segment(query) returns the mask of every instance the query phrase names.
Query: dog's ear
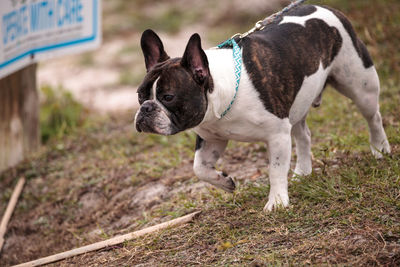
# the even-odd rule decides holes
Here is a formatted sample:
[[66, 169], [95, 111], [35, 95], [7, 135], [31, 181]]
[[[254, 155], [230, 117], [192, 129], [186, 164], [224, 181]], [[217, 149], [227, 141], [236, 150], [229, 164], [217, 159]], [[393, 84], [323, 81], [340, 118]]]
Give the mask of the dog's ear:
[[145, 31], [144, 31], [141, 38], [141, 47], [144, 55], [147, 72], [149, 72], [152, 67], [156, 64], [160, 62], [162, 62], [168, 59], [169, 59], [169, 57], [164, 50], [164, 48], [161, 40], [155, 32], [149, 29]]
[[196, 33], [191, 36], [189, 40], [182, 58], [181, 63], [182, 66], [191, 72], [196, 82], [202, 85], [207, 81], [209, 77], [209, 73], [208, 60], [206, 55], [201, 46], [201, 40], [199, 35]]

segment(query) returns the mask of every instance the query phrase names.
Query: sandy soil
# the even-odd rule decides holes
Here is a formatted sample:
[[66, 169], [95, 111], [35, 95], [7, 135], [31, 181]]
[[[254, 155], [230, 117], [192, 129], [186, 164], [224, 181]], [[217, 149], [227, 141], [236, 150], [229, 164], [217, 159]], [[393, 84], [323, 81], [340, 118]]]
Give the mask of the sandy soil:
[[[105, 36], [103, 43], [97, 50], [89, 53], [63, 57], [41, 63], [38, 72], [38, 86], [49, 85], [55, 88], [61, 87], [71, 92], [76, 99], [88, 108], [103, 113], [136, 109], [138, 105], [136, 90], [145, 71], [144, 62], [140, 48], [140, 31], [129, 31], [124, 34]], [[157, 31], [163, 41], [167, 53], [172, 57], [178, 57], [182, 55], [188, 39], [195, 31], [202, 36], [207, 36], [208, 30], [216, 24], [220, 24], [220, 20], [233, 19], [226, 16], [244, 13], [261, 19], [270, 12], [278, 9], [282, 4], [286, 4], [288, 0], [271, 0], [267, 1], [257, 0], [249, 0], [219, 1], [210, 5], [210, 1], [199, 2], [194, 5], [191, 1], [180, 0], [174, 2], [174, 5], [187, 7], [187, 10], [200, 9], [204, 10], [203, 18], [197, 23], [185, 25], [179, 32], [172, 34]], [[104, 3], [104, 27], [111, 27], [122, 28], [129, 20], [122, 16], [118, 16], [110, 11], [118, 1]], [[151, 6], [144, 6], [142, 12], [156, 15], [165, 9], [170, 8], [170, 5], [159, 2]], [[128, 84], [121, 83], [121, 73], [126, 73], [126, 76], [135, 76], [135, 82]], [[217, 45], [208, 43], [207, 38], [202, 39], [204, 49]], [[124, 53], [124, 49], [132, 49], [128, 53]], [[221, 38], [228, 38], [228, 35]]]

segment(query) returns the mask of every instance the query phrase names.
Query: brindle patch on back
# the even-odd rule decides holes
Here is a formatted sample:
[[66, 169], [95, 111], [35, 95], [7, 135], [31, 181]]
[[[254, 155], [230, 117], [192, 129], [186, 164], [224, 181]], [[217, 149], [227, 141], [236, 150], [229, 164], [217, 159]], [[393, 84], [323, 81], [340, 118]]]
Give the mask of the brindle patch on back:
[[[284, 118], [288, 117], [290, 108], [297, 94], [300, 89], [304, 79], [317, 71], [321, 62], [326, 69], [332, 62], [338, 53], [342, 45], [342, 39], [339, 32], [335, 27], [331, 27], [322, 20], [318, 19], [310, 19], [305, 24], [305, 28], [301, 25], [293, 23], [285, 23], [279, 25], [279, 21], [266, 27], [263, 31], [256, 32], [241, 40], [239, 45], [243, 47], [243, 57], [245, 66], [256, 89], [260, 94], [260, 97], [264, 105], [267, 110], [280, 118]], [[298, 14], [305, 15], [312, 14], [317, 9], [313, 6], [300, 6], [293, 11], [288, 13], [288, 16], [293, 16]]]

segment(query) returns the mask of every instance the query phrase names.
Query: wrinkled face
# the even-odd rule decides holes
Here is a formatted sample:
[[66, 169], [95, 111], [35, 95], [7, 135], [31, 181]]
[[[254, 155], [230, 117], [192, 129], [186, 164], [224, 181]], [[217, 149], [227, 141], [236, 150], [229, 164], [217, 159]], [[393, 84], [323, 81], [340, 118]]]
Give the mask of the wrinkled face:
[[147, 132], [165, 135], [171, 135], [190, 128], [197, 126], [203, 119], [207, 109], [207, 100], [206, 95], [207, 91], [212, 89], [212, 81], [209, 75], [208, 64], [207, 59], [200, 45], [200, 39], [197, 35], [193, 35], [189, 42], [183, 57], [181, 58], [170, 59], [163, 50], [162, 43], [156, 34], [149, 30], [143, 33], [142, 38], [142, 47], [145, 57], [146, 67], [148, 72], [138, 90], [139, 98], [140, 108], [136, 114], [135, 122], [136, 128], [139, 132]]
[[167, 64], [153, 83], [146, 81], [142, 84], [144, 92], [139, 92], [139, 101], [141, 105], [140, 109], [137, 113], [136, 118], [136, 127], [138, 131], [156, 133], [166, 135], [170, 135], [194, 127], [200, 123], [204, 117], [207, 107], [206, 94], [199, 84], [193, 79], [190, 73], [178, 64]]

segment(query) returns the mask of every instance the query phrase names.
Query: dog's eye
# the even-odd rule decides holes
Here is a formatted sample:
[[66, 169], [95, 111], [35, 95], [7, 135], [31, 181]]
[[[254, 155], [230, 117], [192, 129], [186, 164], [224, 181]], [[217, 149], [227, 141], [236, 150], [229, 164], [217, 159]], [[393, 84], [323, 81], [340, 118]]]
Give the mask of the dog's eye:
[[163, 97], [163, 101], [168, 102], [172, 101], [174, 97], [174, 95], [164, 95]]

